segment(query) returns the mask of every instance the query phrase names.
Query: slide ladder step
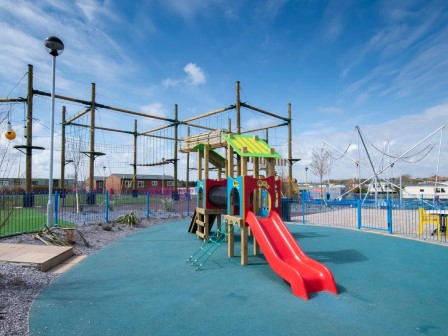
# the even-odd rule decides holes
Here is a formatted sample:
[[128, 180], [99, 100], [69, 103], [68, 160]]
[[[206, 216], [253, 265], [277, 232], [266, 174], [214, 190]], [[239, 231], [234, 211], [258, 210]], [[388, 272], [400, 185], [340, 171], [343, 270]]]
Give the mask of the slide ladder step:
[[[193, 266], [197, 266], [196, 270], [200, 270], [202, 267], [208, 260], [216, 251], [226, 239], [228, 235], [227, 226], [223, 225], [222, 227], [218, 229], [215, 235], [211, 237], [209, 237], [208, 241], [203, 244], [195, 253], [190, 256], [187, 260]], [[233, 226], [230, 226], [230, 230], [233, 230]]]

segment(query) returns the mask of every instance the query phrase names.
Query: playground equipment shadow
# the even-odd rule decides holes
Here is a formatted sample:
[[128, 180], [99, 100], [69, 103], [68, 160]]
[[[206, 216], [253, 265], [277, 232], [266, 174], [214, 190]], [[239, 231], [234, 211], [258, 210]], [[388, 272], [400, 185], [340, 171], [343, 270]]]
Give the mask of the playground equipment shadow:
[[[249, 256], [249, 266], [241, 267], [239, 257], [228, 258], [226, 246], [221, 246], [199, 272], [185, 260], [201, 246], [201, 241], [187, 231], [189, 220], [183, 220], [152, 227], [129, 236], [87, 258], [59, 277], [37, 297], [30, 311], [30, 335], [39, 335], [259, 335], [448, 335], [448, 292], [445, 287], [448, 276], [448, 247], [364, 232], [304, 225], [287, 225], [303, 250], [311, 257], [327, 265], [333, 273], [339, 292], [338, 296], [325, 292], [312, 294], [308, 302], [293, 295], [288, 284], [273, 272], [263, 256]], [[239, 244], [234, 252], [239, 255]]]

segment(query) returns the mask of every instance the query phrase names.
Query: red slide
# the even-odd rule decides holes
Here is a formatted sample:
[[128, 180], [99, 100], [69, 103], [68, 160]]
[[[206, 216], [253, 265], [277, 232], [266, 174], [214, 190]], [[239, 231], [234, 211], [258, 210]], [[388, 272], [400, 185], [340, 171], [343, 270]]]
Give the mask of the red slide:
[[257, 218], [254, 213], [249, 211], [247, 215], [246, 220], [268, 262], [274, 271], [291, 285], [293, 294], [307, 300], [309, 299], [309, 293], [317, 292], [326, 290], [337, 295], [337, 291], [333, 276], [329, 269], [322, 264], [307, 256], [302, 250], [278, 214], [272, 210], [267, 218]]

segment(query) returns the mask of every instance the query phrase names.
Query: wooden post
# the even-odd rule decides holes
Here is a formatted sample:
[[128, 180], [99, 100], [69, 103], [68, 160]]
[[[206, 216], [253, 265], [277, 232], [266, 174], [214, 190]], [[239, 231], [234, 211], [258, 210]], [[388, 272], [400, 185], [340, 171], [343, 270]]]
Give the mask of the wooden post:
[[27, 107], [26, 128], [27, 126], [26, 135], [26, 173], [25, 190], [27, 193], [31, 193], [32, 181], [32, 126], [33, 104], [33, 65], [28, 64], [28, 76], [27, 99]]
[[232, 178], [234, 178], [234, 163], [233, 159], [234, 153], [233, 147], [229, 144], [228, 143], [227, 149], [228, 153], [227, 166], [227, 175]]
[[239, 134], [241, 133], [241, 126], [240, 111], [241, 107], [240, 94], [240, 83], [238, 80], [236, 83], [236, 102], [235, 106], [236, 112], [236, 133]]
[[137, 121], [135, 118], [134, 123], [134, 136], [133, 134], [134, 140], [134, 144], [133, 163], [133, 171], [132, 186], [132, 190], [135, 195], [137, 195], [137, 183], [136, 179], [137, 175], [137, 139], [138, 135], [137, 130]]
[[[241, 112], [240, 89], [240, 83], [238, 80], [236, 83], [236, 105], [235, 103], [236, 109], [236, 133], [239, 134], [241, 133], [241, 120], [240, 115], [241, 117]], [[239, 155], [237, 158], [237, 176], [241, 175], [240, 161], [241, 159]]]
[[179, 126], [178, 119], [178, 106], [179, 105], [175, 104], [174, 109], [174, 117], [175, 121], [174, 126], [174, 160], [173, 164], [174, 168], [174, 183], [173, 187], [174, 189], [173, 191], [177, 193], [178, 189], [178, 124]]
[[241, 265], [243, 265], [243, 266], [248, 264], [248, 228], [243, 221], [241, 229]]
[[91, 83], [91, 109], [90, 132], [90, 144], [89, 167], [89, 192], [93, 192], [94, 188], [94, 165], [95, 155], [93, 154], [95, 150], [95, 94], [95, 83]]
[[[253, 201], [253, 206], [255, 215], [258, 211], [259, 213], [260, 203], [260, 196], [261, 194], [259, 189], [258, 188], [254, 190]], [[253, 177], [257, 179], [259, 178], [259, 158], [255, 156], [253, 166]], [[259, 246], [256, 240], [255, 236], [253, 236], [253, 252], [256, 256], [259, 252]]]
[[292, 162], [292, 123], [291, 114], [292, 116], [291, 107], [291, 103], [289, 103], [288, 106], [288, 168], [289, 188], [289, 193], [288, 197], [292, 198], [293, 194], [293, 185], [292, 187], [293, 182], [292, 177], [293, 179], [292, 167], [293, 163]]
[[198, 163], [197, 161], [198, 168], [197, 166], [198, 172], [198, 180], [202, 180], [202, 168], [203, 164], [202, 160], [203, 158], [203, 154], [199, 149], [198, 151]]
[[234, 225], [228, 224], [227, 223], [227, 228], [228, 238], [227, 236], [228, 244], [228, 257], [234, 257]]
[[209, 148], [206, 146], [204, 146], [204, 179], [209, 179]]
[[275, 176], [275, 159], [269, 158], [271, 159], [267, 159], [267, 176]]
[[[229, 145], [227, 145], [225, 149], [225, 156], [227, 159], [225, 170], [225, 177], [226, 179], [229, 175], [230, 177], [229, 162], [229, 158], [230, 160], [229, 153]], [[231, 132], [231, 120], [232, 119], [228, 118], [228, 134], [232, 133]]]
[[60, 172], [61, 176], [60, 177], [60, 183], [59, 188], [60, 186], [61, 191], [65, 189], [65, 163], [66, 165], [65, 150], [66, 141], [65, 134], [65, 130], [66, 124], [65, 126], [66, 116], [66, 108], [64, 105], [62, 108], [62, 120], [61, 141], [61, 153]]
[[[186, 163], [186, 190], [189, 194], [190, 187], [189, 186], [189, 181], [190, 163], [190, 153], [188, 150], [187, 154]], [[190, 127], [188, 127], [187, 130], [187, 136], [190, 137]], [[177, 165], [177, 162], [176, 163]]]

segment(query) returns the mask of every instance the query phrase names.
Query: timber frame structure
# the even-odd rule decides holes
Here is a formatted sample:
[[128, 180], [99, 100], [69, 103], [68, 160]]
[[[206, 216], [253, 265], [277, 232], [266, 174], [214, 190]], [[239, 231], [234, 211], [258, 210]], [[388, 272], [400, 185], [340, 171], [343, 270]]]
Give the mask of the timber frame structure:
[[[288, 153], [287, 162], [288, 168], [289, 188], [288, 195], [292, 195], [292, 165], [300, 159], [292, 159], [292, 131], [291, 104], [288, 104], [288, 116], [284, 117], [240, 101], [240, 82], [236, 81], [236, 97], [235, 104], [183, 120], [178, 119], [178, 105], [174, 104], [174, 119], [160, 117], [102, 104], [96, 101], [96, 84], [91, 82], [91, 96], [89, 101], [55, 94], [55, 99], [79, 104], [86, 106], [83, 110], [69, 119], [66, 118], [66, 107], [62, 106], [62, 137], [60, 171], [60, 187], [64, 188], [65, 165], [70, 161], [65, 158], [65, 127], [69, 125], [88, 128], [90, 133], [90, 145], [89, 150], [83, 153], [89, 157], [89, 191], [93, 191], [94, 175], [94, 162], [97, 157], [104, 154], [95, 150], [95, 130], [109, 131], [133, 135], [134, 141], [134, 161], [132, 165], [134, 178], [132, 182], [133, 190], [136, 190], [137, 166], [149, 166], [164, 165], [172, 163], [174, 167], [174, 190], [178, 190], [178, 150], [185, 153], [189, 152], [194, 144], [207, 138], [207, 144], [213, 146], [213, 141], [222, 141], [219, 135], [231, 131], [231, 121], [229, 120], [227, 130], [219, 130], [194, 123], [194, 121], [212, 116], [226, 111], [235, 110], [235, 116], [236, 124], [234, 133], [239, 134], [265, 130], [267, 139], [269, 129], [286, 126], [288, 127]], [[29, 194], [32, 190], [32, 151], [44, 148], [33, 145], [32, 129], [33, 109], [33, 99], [34, 95], [50, 97], [50, 93], [38, 90], [33, 88], [33, 65], [28, 64], [28, 73], [27, 98], [0, 98], [0, 103], [22, 102], [27, 104], [26, 125], [26, 144], [19, 147], [26, 156], [25, 179], [25, 192]], [[167, 125], [141, 132], [137, 131], [137, 120], [134, 120], [134, 130], [122, 130], [97, 126], [95, 122], [95, 112], [96, 108], [101, 108], [140, 117], [159, 120], [167, 123]], [[145, 136], [166, 139], [174, 142], [174, 157], [163, 161], [149, 164], [137, 164], [137, 136]], [[241, 132], [241, 107], [247, 108], [259, 113], [278, 119], [281, 123]], [[161, 137], [153, 133], [168, 128], [174, 128], [174, 137]], [[188, 126], [188, 137], [178, 139], [180, 125]], [[82, 124], [75, 122], [81, 117], [90, 112], [90, 125]], [[190, 127], [196, 128], [208, 131], [208, 133], [190, 136]], [[186, 173], [188, 186], [189, 178], [189, 154], [187, 154], [187, 166]]]

